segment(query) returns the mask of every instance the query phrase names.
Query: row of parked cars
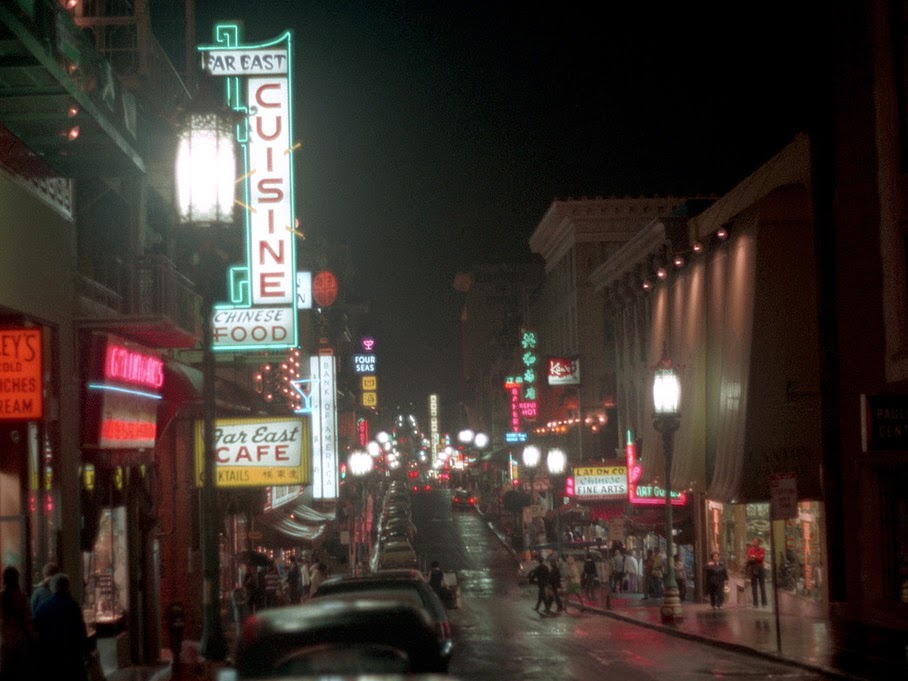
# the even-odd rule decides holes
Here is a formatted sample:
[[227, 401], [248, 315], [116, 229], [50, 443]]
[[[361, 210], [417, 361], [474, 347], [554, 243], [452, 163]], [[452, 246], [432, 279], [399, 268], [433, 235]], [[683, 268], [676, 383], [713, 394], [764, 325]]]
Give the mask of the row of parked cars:
[[[364, 575], [340, 575], [325, 579], [311, 599], [302, 604], [264, 609], [244, 620], [237, 643], [234, 665], [219, 672], [219, 681], [239, 681], [247, 679], [306, 679], [316, 677], [368, 678], [377, 675], [406, 675], [410, 678], [447, 673], [454, 646], [452, 628], [446, 609], [439, 596], [416, 566], [417, 559], [411, 543], [415, 530], [409, 512], [409, 494], [401, 494], [398, 486], [392, 485], [385, 497], [378, 525], [380, 551], [372, 572]], [[410, 548], [406, 556], [392, 547], [403, 542]], [[390, 567], [399, 560], [407, 565], [403, 567]]]
[[370, 570], [373, 572], [384, 569], [402, 568], [419, 569], [419, 560], [413, 545], [417, 530], [412, 520], [411, 501], [411, 493], [408, 485], [402, 481], [392, 481], [382, 501], [381, 509], [376, 519], [376, 540], [370, 559]]

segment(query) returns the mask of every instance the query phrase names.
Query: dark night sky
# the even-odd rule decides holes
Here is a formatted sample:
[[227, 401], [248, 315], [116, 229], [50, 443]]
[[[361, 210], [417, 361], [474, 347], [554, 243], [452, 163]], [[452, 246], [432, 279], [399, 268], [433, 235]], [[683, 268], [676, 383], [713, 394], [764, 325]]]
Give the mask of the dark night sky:
[[367, 301], [372, 309], [380, 370], [379, 397], [385, 408], [412, 401], [422, 411], [429, 391], [457, 396], [460, 298], [451, 286], [455, 273], [477, 263], [529, 258], [528, 238], [553, 198], [724, 193], [787, 143], [802, 126], [814, 83], [808, 64], [816, 59], [807, 37], [816, 35], [815, 21], [797, 0], [750, 3], [636, 3], [632, 9], [607, 1], [591, 13], [589, 3], [543, 2], [535, 7], [492, 2], [293, 0], [197, 0], [198, 42], [210, 43], [214, 19], [244, 19], [247, 42], [262, 41], [292, 28], [295, 42], [295, 138], [302, 142], [297, 169], [297, 212], [309, 237], [350, 245], [356, 267], [352, 296]]

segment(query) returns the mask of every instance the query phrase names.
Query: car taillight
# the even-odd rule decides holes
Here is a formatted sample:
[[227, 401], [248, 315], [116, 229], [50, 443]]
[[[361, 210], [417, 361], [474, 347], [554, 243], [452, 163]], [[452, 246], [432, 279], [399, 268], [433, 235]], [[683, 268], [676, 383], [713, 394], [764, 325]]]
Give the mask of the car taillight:
[[450, 621], [442, 621], [437, 624], [438, 631], [440, 639], [447, 640], [452, 638], [452, 627]]
[[469, 499], [469, 503], [471, 504], [475, 504], [476, 500], [475, 497], [470, 497]]

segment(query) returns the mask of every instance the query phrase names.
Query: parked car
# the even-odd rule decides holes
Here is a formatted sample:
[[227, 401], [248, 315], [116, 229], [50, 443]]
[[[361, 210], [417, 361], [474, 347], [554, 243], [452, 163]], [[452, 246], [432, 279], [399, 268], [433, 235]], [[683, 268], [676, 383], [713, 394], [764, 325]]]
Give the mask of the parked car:
[[236, 678], [240, 680], [295, 677], [348, 676], [371, 674], [444, 673], [448, 666], [440, 651], [435, 626], [424, 608], [398, 600], [365, 598], [338, 595], [316, 598], [302, 605], [262, 610], [247, 619], [237, 642], [235, 664]]
[[452, 506], [456, 509], [471, 509], [475, 507], [477, 502], [477, 497], [461, 487], [453, 491], [452, 498]]
[[408, 540], [412, 541], [415, 537], [417, 533], [417, 529], [414, 523], [408, 518], [400, 518], [396, 517], [381, 521], [378, 528], [379, 535], [383, 535], [386, 533], [398, 533], [403, 532]]
[[371, 599], [389, 597], [421, 607], [428, 613], [437, 637], [440, 654], [446, 665], [450, 660], [454, 645], [451, 624], [445, 607], [439, 597], [419, 571], [414, 569], [381, 570], [374, 574], [358, 576], [340, 576], [329, 578], [321, 585], [316, 593], [315, 598], [345, 594]]
[[396, 568], [418, 568], [418, 557], [412, 546], [408, 541], [392, 540], [378, 546], [376, 550], [376, 559], [373, 563], [371, 571], [375, 572], [382, 570]]

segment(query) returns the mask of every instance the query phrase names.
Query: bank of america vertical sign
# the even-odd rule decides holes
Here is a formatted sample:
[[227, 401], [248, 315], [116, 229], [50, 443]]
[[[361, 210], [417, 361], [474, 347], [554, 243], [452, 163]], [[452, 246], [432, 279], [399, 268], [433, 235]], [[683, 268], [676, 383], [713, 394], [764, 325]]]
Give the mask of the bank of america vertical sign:
[[335, 398], [336, 392], [336, 372], [334, 355], [325, 353], [310, 357], [311, 397], [312, 464], [313, 468], [312, 481], [312, 493], [314, 499], [336, 499], [338, 495], [338, 461], [337, 422]]
[[212, 315], [212, 347], [219, 351], [296, 347], [297, 343], [295, 239], [295, 213], [293, 199], [293, 166], [291, 72], [291, 36], [289, 32], [269, 41], [253, 44], [240, 44], [238, 25], [218, 24], [215, 28], [215, 45], [199, 46], [205, 70], [226, 80], [227, 104], [242, 116], [237, 128], [237, 142], [241, 145], [244, 170], [242, 177], [243, 207], [246, 241], [246, 262], [231, 268], [228, 277], [230, 302], [215, 305]]

